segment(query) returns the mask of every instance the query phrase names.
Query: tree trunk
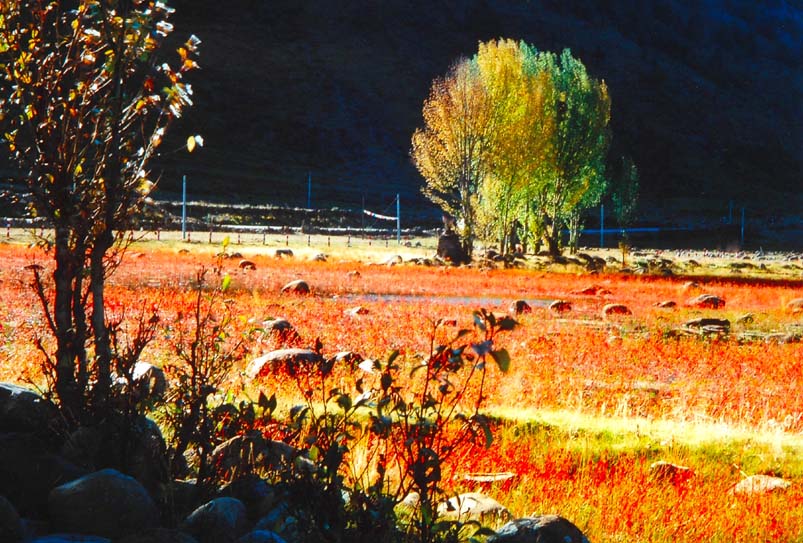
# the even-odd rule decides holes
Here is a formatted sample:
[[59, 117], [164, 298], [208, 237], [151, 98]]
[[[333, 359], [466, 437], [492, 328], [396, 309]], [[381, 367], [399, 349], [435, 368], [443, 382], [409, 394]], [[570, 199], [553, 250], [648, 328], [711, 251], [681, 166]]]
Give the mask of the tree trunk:
[[108, 229], [98, 236], [90, 255], [90, 287], [92, 295], [92, 326], [95, 351], [96, 377], [96, 383], [93, 389], [93, 402], [95, 409], [103, 410], [108, 404], [111, 386], [111, 365], [112, 355], [109, 332], [105, 316], [105, 268], [103, 259], [114, 242], [111, 233]]
[[55, 296], [53, 315], [55, 327], [54, 334], [56, 338], [56, 378], [55, 389], [61, 408], [68, 420], [72, 422], [80, 418], [83, 405], [82, 391], [78, 387], [75, 371], [76, 352], [75, 333], [72, 308], [75, 277], [80, 273], [81, 266], [76, 261], [77, 257], [69, 248], [69, 229], [65, 226], [57, 226], [55, 236], [55, 254], [56, 268], [54, 272]]

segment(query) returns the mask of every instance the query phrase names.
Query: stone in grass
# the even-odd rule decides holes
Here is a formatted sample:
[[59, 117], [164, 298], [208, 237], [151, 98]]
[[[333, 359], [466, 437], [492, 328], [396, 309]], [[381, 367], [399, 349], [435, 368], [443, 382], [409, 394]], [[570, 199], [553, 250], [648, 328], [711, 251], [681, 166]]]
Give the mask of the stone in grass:
[[311, 289], [308, 283], [303, 280], [299, 279], [290, 282], [284, 285], [281, 289], [282, 293], [309, 294]]
[[697, 308], [706, 309], [717, 309], [725, 306], [725, 300], [715, 295], [709, 294], [702, 294], [687, 301], [686, 305]]
[[222, 543], [233, 542], [247, 531], [249, 523], [245, 505], [239, 500], [228, 496], [214, 499], [199, 507], [188, 516], [181, 524], [181, 529], [195, 537], [201, 543]]
[[281, 370], [293, 371], [302, 365], [321, 363], [323, 359], [319, 353], [308, 349], [292, 348], [281, 349], [270, 352], [251, 361], [247, 366], [245, 372], [246, 376], [250, 379], [254, 379], [271, 373], [272, 371]]
[[796, 298], [789, 301], [786, 305], [787, 310], [793, 313], [799, 313], [803, 312], [803, 298]]
[[48, 504], [52, 526], [59, 531], [89, 534], [113, 538], [118, 538], [141, 531], [146, 527], [152, 526], [160, 516], [155, 504], [143, 486], [133, 478], [112, 469], [105, 469], [90, 474], [55, 488], [50, 493]]
[[590, 543], [587, 538], [578, 527], [566, 519], [556, 515], [542, 515], [512, 520], [500, 528], [495, 535], [488, 538], [488, 543]]
[[734, 486], [730, 492], [736, 495], [756, 495], [773, 493], [785, 491], [791, 486], [790, 482], [782, 478], [759, 474], [746, 477]]
[[516, 300], [510, 304], [509, 309], [509, 313], [517, 315], [533, 312], [531, 306], [524, 300]]
[[603, 318], [609, 318], [613, 316], [626, 315], [631, 315], [632, 313], [628, 307], [623, 304], [615, 303], [610, 304], [606, 304], [603, 308], [602, 313]]
[[446, 518], [450, 518], [463, 521], [470, 520], [478, 520], [484, 523], [504, 521], [510, 520], [512, 516], [509, 510], [497, 501], [481, 493], [471, 492], [452, 497], [438, 505], [438, 514]]
[[566, 312], [571, 311], [572, 307], [571, 303], [567, 301], [563, 300], [555, 300], [549, 304], [549, 310], [558, 313], [562, 313]]

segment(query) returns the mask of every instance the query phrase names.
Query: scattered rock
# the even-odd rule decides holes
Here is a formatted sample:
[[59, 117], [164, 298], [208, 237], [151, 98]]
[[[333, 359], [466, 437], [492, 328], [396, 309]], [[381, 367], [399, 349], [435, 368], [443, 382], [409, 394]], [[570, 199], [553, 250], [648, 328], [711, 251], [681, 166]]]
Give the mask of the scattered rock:
[[524, 300], [516, 300], [510, 304], [509, 309], [509, 313], [517, 315], [533, 312], [531, 306]]
[[262, 328], [264, 331], [269, 333], [274, 332], [284, 332], [286, 333], [294, 330], [293, 326], [287, 319], [280, 317], [269, 319], [262, 322]]
[[551, 302], [548, 307], [550, 311], [557, 313], [562, 313], [566, 312], [571, 311], [572, 307], [571, 303], [567, 301], [563, 300], [556, 300]]
[[683, 288], [684, 291], [688, 291], [700, 289], [700, 285], [698, 283], [691, 281], [687, 281], [689, 282], [684, 283]]
[[7, 500], [4, 496], [0, 495], [0, 541], [9, 542], [16, 542], [21, 540], [23, 536], [23, 526], [18, 513], [11, 502]]
[[327, 262], [328, 258], [326, 254], [321, 253], [317, 253], [317, 254], [313, 256], [311, 260], [315, 262]]
[[650, 474], [654, 480], [676, 484], [684, 482], [693, 476], [694, 472], [691, 468], [674, 464], [664, 461], [658, 461], [651, 464], [649, 470]]
[[495, 535], [488, 538], [488, 543], [590, 543], [587, 538], [578, 527], [566, 519], [555, 515], [543, 515], [512, 520], [500, 528]]
[[186, 518], [181, 525], [181, 529], [192, 535], [201, 543], [222, 543], [233, 542], [248, 530], [248, 520], [245, 505], [238, 499], [227, 497], [222, 497], [214, 499], [199, 507]]
[[291, 348], [287, 349], [281, 349], [270, 352], [251, 361], [246, 368], [245, 373], [251, 380], [267, 374], [280, 368], [291, 372], [301, 365], [321, 363], [323, 360], [320, 354], [308, 349]]
[[611, 291], [598, 285], [593, 285], [577, 290], [571, 292], [571, 294], [580, 295], [597, 295], [601, 296], [606, 295], [610, 295], [613, 293]]
[[[253, 473], [248, 474], [245, 470], [246, 474], [238, 477], [221, 488], [219, 497], [231, 497], [240, 500], [245, 506], [250, 518], [256, 518], [260, 517], [258, 509], [266, 502], [274, 503], [277, 498], [277, 493], [274, 487], [264, 479]], [[266, 441], [262, 439], [264, 449], [267, 450], [268, 446]]]
[[794, 313], [798, 313], [803, 312], [803, 298], [796, 298], [789, 301], [786, 305], [786, 309]]
[[732, 488], [731, 493], [738, 495], [752, 495], [765, 494], [784, 491], [791, 486], [790, 482], [782, 478], [759, 474], [750, 476], [742, 480]]
[[686, 305], [693, 307], [700, 308], [717, 309], [725, 306], [725, 300], [715, 295], [709, 294], [702, 294], [687, 301]]
[[349, 316], [354, 316], [365, 315], [369, 313], [368, 309], [361, 306], [355, 306], [355, 307], [345, 310], [345, 314]]
[[631, 315], [632, 313], [628, 307], [623, 304], [618, 304], [607, 304], [603, 307], [602, 314], [603, 318], [608, 318], [613, 316], [626, 315]]
[[281, 288], [281, 293], [310, 294], [310, 288], [308, 284], [304, 280], [298, 279], [300, 280], [295, 280], [288, 283]]
[[243, 270], [256, 270], [256, 266], [254, 262], [250, 260], [244, 259], [239, 261], [238, 267]]
[[352, 279], [361, 277], [361, 273], [357, 270], [352, 270], [346, 273], [347, 277], [352, 278]]
[[387, 258], [381, 262], [382, 265], [389, 266], [393, 266], [398, 265], [403, 263], [403, 258], [399, 255], [392, 255]]
[[50, 521], [54, 528], [68, 532], [77, 532], [113, 538], [118, 538], [139, 532], [145, 527], [152, 526], [159, 513], [155, 504], [143, 486], [133, 478], [112, 469], [106, 469], [88, 475], [55, 488], [50, 492], [49, 501]]
[[658, 308], [668, 309], [676, 307], [676, 302], [671, 300], [665, 300], [667, 301], [663, 301], [656, 304]]
[[721, 330], [726, 332], [730, 330], [730, 321], [726, 319], [712, 318], [697, 318], [685, 322], [683, 326], [690, 328], [703, 329], [709, 328], [713, 331]]
[[56, 410], [53, 405], [48, 402], [35, 392], [21, 386], [7, 383], [0, 383], [0, 431], [8, 432], [23, 431], [37, 432], [47, 428], [56, 415]]
[[472, 492], [463, 494], [453, 497], [442, 503], [438, 504], [438, 514], [446, 518], [454, 518], [462, 521], [471, 520], [477, 520], [483, 523], [497, 523], [509, 520], [513, 517], [509, 510], [495, 500], [481, 493]]
[[294, 255], [293, 251], [289, 249], [276, 249], [274, 255], [277, 258], [283, 258], [285, 257], [292, 258]]
[[623, 339], [621, 336], [617, 335], [611, 335], [606, 338], [606, 344], [610, 346], [612, 346], [617, 345], [622, 343]]
[[[134, 364], [131, 375], [133, 388], [133, 396], [138, 401], [144, 401], [162, 398], [167, 390], [167, 379], [162, 369], [146, 362], [139, 361]], [[123, 386], [126, 386], [125, 378], [119, 376], [115, 381]]]
[[751, 313], [747, 313], [737, 318], [736, 321], [739, 324], [750, 324], [754, 322], [754, 315]]

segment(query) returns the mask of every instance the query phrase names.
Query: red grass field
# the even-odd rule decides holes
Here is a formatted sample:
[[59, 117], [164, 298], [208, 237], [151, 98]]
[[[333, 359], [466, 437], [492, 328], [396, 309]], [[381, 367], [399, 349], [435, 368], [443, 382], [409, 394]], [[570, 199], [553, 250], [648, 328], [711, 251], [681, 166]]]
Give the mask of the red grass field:
[[[488, 389], [487, 411], [530, 416], [540, 410], [569, 412], [605, 419], [629, 418], [633, 425], [664, 422], [719, 425], [800, 438], [803, 430], [803, 343], [737, 339], [740, 333], [800, 332], [802, 317], [785, 309], [787, 301], [803, 296], [802, 283], [753, 283], [724, 279], [698, 280], [698, 288], [689, 288], [682, 279], [618, 275], [569, 275], [517, 270], [487, 270], [313, 262], [255, 256], [256, 270], [240, 271], [235, 260], [222, 260], [224, 271], [233, 278], [227, 296], [242, 328], [272, 317], [287, 317], [308, 347], [319, 337], [327, 354], [349, 350], [380, 361], [396, 348], [407, 358], [428, 353], [434, 322], [444, 317], [457, 319], [457, 327], [439, 327], [440, 339], [471, 325], [471, 311], [481, 305], [502, 314], [514, 299], [531, 300], [532, 312], [517, 317], [522, 326], [501, 338], [513, 361], [509, 374], [494, 373]], [[776, 464], [773, 458], [750, 460], [741, 442], [737, 450], [724, 445], [721, 461], [678, 444], [657, 443], [648, 436], [622, 449], [598, 444], [601, 436], [579, 432], [575, 442], [554, 436], [555, 428], [541, 424], [524, 433], [502, 422], [493, 448], [472, 453], [458, 471], [510, 471], [517, 474], [513, 482], [485, 489], [521, 516], [533, 513], [558, 513], [576, 522], [593, 541], [803, 541], [803, 450], [786, 450], [778, 459], [796, 458], [794, 465]], [[1, 330], [0, 381], [38, 380], [38, 356], [31, 339], [45, 332], [41, 312], [29, 283], [32, 275], [24, 266], [36, 262], [48, 269], [53, 265], [40, 250], [14, 245], [0, 245]], [[138, 309], [156, 304], [164, 323], [190, 302], [190, 287], [199, 266], [214, 267], [211, 256], [152, 251], [129, 255], [109, 282], [110, 309], [135, 316]], [[734, 465], [752, 463], [793, 481], [784, 494], [737, 500], [727, 492], [740, 478]], [[698, 474], [694, 480], [656, 486], [647, 473], [651, 461], [669, 454], [691, 464]], [[732, 322], [731, 334], [723, 337], [674, 337], [672, 330], [695, 317], [727, 318]], [[697, 309], [685, 306], [686, 301], [703, 292], [726, 299], [724, 309]], [[309, 296], [279, 294], [282, 284], [303, 277], [314, 290]], [[633, 314], [606, 319], [600, 315], [604, 304], [624, 303]], [[163, 364], [168, 351], [162, 338], [145, 353], [149, 361]], [[556, 299], [571, 301], [572, 311], [559, 315], [552, 314], [545, 305]], [[276, 347], [275, 341], [267, 337], [252, 346], [254, 357]], [[660, 310], [655, 303], [673, 299], [678, 307]], [[601, 287], [603, 294], [577, 294], [589, 286]], [[737, 318], [752, 312], [752, 323], [738, 325]], [[368, 312], [355, 316], [347, 311], [360, 305]], [[230, 385], [237, 391], [241, 385], [236, 378]], [[376, 294], [399, 295], [394, 298], [378, 298]]]

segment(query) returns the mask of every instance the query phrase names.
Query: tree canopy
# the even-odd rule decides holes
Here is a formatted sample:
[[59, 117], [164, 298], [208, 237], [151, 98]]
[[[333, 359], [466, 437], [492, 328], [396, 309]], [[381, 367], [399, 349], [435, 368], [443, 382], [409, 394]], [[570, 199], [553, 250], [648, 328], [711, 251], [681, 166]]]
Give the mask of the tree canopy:
[[499, 241], [504, 252], [515, 225], [522, 225], [526, 233], [539, 243], [543, 237], [552, 253], [560, 251], [560, 231], [570, 223], [577, 223], [582, 210], [598, 203], [606, 188], [604, 170], [609, 141], [610, 101], [605, 83], [589, 76], [583, 64], [566, 49], [560, 55], [538, 51], [527, 43], [510, 40], [497, 40], [479, 44], [477, 55], [454, 64], [447, 77], [434, 80], [429, 98], [424, 103], [424, 126], [414, 133], [411, 155], [414, 163], [426, 181], [422, 192], [446, 212], [455, 215], [461, 225], [461, 238], [469, 255], [478, 228], [487, 236]]

